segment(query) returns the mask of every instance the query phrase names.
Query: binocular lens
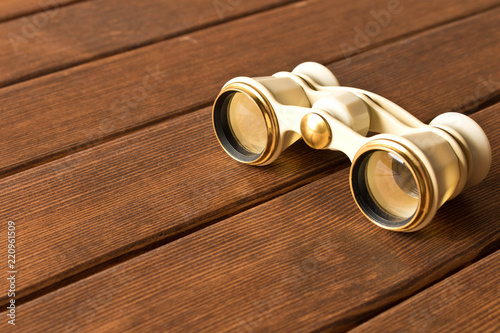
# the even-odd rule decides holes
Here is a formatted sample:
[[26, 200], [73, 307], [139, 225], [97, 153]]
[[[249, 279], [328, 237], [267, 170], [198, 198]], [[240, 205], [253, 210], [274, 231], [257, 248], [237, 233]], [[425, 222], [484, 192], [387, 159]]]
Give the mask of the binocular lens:
[[407, 164], [401, 157], [394, 153], [380, 150], [372, 152], [368, 152], [356, 167], [356, 183], [355, 196], [361, 208], [370, 216], [375, 220], [388, 226], [396, 226], [400, 223], [405, 223], [410, 220], [416, 212], [419, 204], [419, 189], [415, 178]]
[[238, 87], [229, 87], [219, 95], [214, 105], [213, 114], [214, 129], [221, 144], [228, 154], [240, 162], [257, 164], [269, 158], [269, 148], [274, 146], [276, 140], [275, 136], [279, 136], [279, 130], [276, 123], [272, 123], [265, 115], [269, 115], [272, 110], [267, 104], [265, 99], [252, 89], [242, 85], [238, 85]]
[[246, 150], [254, 154], [259, 154], [265, 149], [267, 141], [267, 129], [264, 117], [258, 105], [250, 97], [243, 93], [239, 92], [236, 92], [227, 98], [227, 103], [228, 123], [235, 140]]

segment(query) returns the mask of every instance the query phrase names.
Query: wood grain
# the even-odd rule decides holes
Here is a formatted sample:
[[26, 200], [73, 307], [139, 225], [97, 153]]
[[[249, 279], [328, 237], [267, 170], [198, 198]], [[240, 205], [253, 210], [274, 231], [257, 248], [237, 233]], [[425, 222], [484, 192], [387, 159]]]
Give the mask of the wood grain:
[[0, 22], [6, 20], [25, 15], [44, 11], [48, 8], [51, 9], [63, 6], [67, 4], [83, 1], [86, 0], [2, 0], [0, 3]]
[[[18, 226], [18, 247], [30, 250], [19, 256], [17, 266], [24, 272], [16, 287], [19, 297], [59, 281], [67, 277], [145, 245], [156, 242], [224, 216], [230, 215], [347, 166], [340, 155], [311, 150], [301, 143], [288, 151], [279, 162], [268, 168], [245, 167], [230, 159], [220, 147], [213, 134], [210, 109], [204, 109], [172, 120], [166, 123], [114, 141], [94, 149], [82, 152], [8, 178], [0, 182], [0, 218], [3, 225], [12, 219]], [[2, 294], [1, 301], [7, 299]]]
[[493, 164], [489, 176], [482, 184], [463, 193], [458, 198], [442, 207], [432, 224], [419, 233], [405, 234], [386, 231], [368, 222], [357, 209], [350, 195], [347, 170], [336, 173], [209, 227], [20, 306], [19, 314], [30, 320], [23, 326], [33, 332], [42, 332], [48, 329], [54, 332], [71, 331], [76, 328], [81, 331], [120, 332], [126, 331], [211, 332], [301, 332], [324, 330], [335, 332], [349, 329], [394, 303], [406, 298], [485, 253], [500, 246], [499, 195], [497, 190], [500, 183], [500, 104], [472, 116], [485, 130], [493, 146]]
[[0, 86], [6, 85], [107, 56], [120, 53], [191, 31], [220, 23], [232, 18], [247, 15], [273, 7], [289, 3], [298, 0], [264, 0], [232, 2], [225, 0], [201, 0], [179, 1], [149, 0], [97, 0], [81, 2], [75, 5], [41, 13], [0, 24], [0, 35], [9, 37], [0, 39]]
[[472, 265], [385, 312], [350, 332], [355, 333], [380, 331], [387, 332], [489, 332], [494, 333], [500, 331], [500, 250]]
[[[369, 8], [377, 11], [386, 10], [387, 1], [374, 1], [355, 2], [344, 0], [333, 3], [328, 1], [302, 2], [186, 35], [19, 84], [1, 90], [0, 125], [3, 134], [0, 138], [0, 173], [5, 175], [64, 155], [141, 126], [208, 105], [226, 80], [239, 75], [258, 76], [292, 68], [301, 62], [311, 60], [326, 63], [343, 57], [341, 43], [353, 43], [357, 27], [363, 27], [374, 20]], [[451, 38], [465, 38], [455, 49], [452, 43], [445, 43], [448, 52], [455, 52], [456, 58], [450, 60], [454, 67], [467, 65], [497, 75], [498, 10], [465, 21], [457, 31], [450, 29], [440, 33], [452, 33], [449, 38], [436, 32], [432, 40], [438, 38], [435, 48]], [[493, 2], [454, 1], [453, 7], [444, 2], [414, 1], [405, 5], [404, 10], [392, 18], [391, 23], [368, 42], [367, 48], [395, 38], [483, 8]], [[55, 37], [47, 30], [47, 47], [54, 48], [57, 56], [40, 56], [43, 52], [37, 47], [34, 54], [23, 60], [7, 55], [0, 66], [6, 66], [4, 73], [23, 69], [33, 61], [39, 69], [43, 62], [61, 61], [87, 54], [87, 50], [72, 47], [63, 52], [59, 48], [71, 36]], [[468, 81], [476, 79], [476, 71], [453, 74], [467, 81], [453, 81], [447, 96], [452, 104], [459, 103], [464, 97], [474, 93], [475, 86], [470, 86]], [[144, 80], [148, 79], [150, 72], [156, 73], [157, 85], [144, 93]], [[411, 61], [401, 59], [408, 67], [405, 71], [416, 71], [422, 76], [415, 64], [420, 60], [411, 57]], [[445, 70], [438, 69], [442, 78], [454, 69], [450, 64], [445, 64]], [[340, 79], [353, 84], [357, 82], [341, 74]], [[98, 1], [91, 1], [77, 6], [90, 6]], [[357, 75], [373, 75], [364, 70]], [[98, 45], [108, 42], [109, 38], [105, 38]], [[22, 61], [22, 66], [16, 66], [16, 61]], [[378, 82], [370, 82], [377, 89]], [[483, 89], [480, 98], [487, 94]], [[469, 58], [457, 56], [467, 54]], [[395, 64], [399, 60], [391, 58]], [[455, 94], [454, 89], [462, 90]], [[400, 44], [399, 49], [407, 47]], [[421, 53], [415, 48], [413, 52]]]
[[[30, 251], [28, 255], [21, 257], [19, 262], [25, 274], [17, 287], [20, 296], [39, 290], [113, 258], [161, 240], [242, 210], [311, 181], [329, 169], [333, 172], [348, 165], [346, 159], [333, 152], [314, 152], [301, 144], [279, 160], [277, 164], [267, 168], [253, 168], [240, 165], [228, 158], [219, 147], [212, 132], [209, 108], [192, 114], [181, 116], [91, 149], [4, 179], [0, 181], [0, 221], [5, 224], [9, 220], [16, 220], [21, 226], [20, 246]], [[435, 103], [440, 107], [429, 107], [424, 95], [429, 92], [416, 90], [406, 96], [394, 96], [394, 100], [405, 105], [416, 105], [411, 111], [422, 119], [428, 121], [441, 112], [451, 110], [454, 104], [475, 91], [477, 86], [475, 79], [477, 74], [499, 71], [491, 41], [497, 39], [496, 19], [498, 12], [485, 14], [407, 41], [397, 43], [383, 48], [384, 53], [397, 55], [393, 63], [412, 77], [414, 71], [434, 70], [433, 75], [421, 76], [418, 87], [432, 86], [437, 77], [451, 76], [449, 86], [436, 86], [446, 98]], [[439, 58], [443, 39], [470, 34], [481, 31], [473, 40], [446, 46], [448, 61], [436, 67], [431, 54], [423, 58], [419, 52], [423, 45], [434, 45], [434, 56]], [[362, 57], [364, 63], [352, 59], [354, 66], [346, 76], [361, 76], [358, 71], [370, 73], [386, 70], [385, 66], [370, 68], [371, 57]], [[397, 91], [401, 86], [400, 81], [387, 79], [371, 83], [373, 90]], [[475, 70], [466, 82], [459, 80], [464, 74], [454, 69], [466, 60]], [[79, 126], [83, 118], [74, 118], [71, 126]], [[468, 49], [469, 58], [464, 59], [458, 56]], [[379, 49], [370, 52], [376, 61]], [[489, 93], [484, 89], [480, 89], [482, 97]], [[157, 96], [153, 102], [158, 103], [161, 96]], [[61, 98], [58, 108], [65, 104]], [[192, 96], [201, 89], [189, 92]], [[141, 117], [138, 113], [130, 117]]]

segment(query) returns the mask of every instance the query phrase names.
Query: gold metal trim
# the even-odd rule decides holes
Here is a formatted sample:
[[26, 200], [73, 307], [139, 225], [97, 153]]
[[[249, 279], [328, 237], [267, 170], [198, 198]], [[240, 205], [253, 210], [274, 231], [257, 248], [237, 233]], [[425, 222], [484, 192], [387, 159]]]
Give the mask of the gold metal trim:
[[[350, 173], [350, 184], [351, 192], [358, 207], [365, 216], [371, 221], [382, 228], [394, 231], [412, 231], [418, 228], [422, 223], [426, 223], [429, 216], [434, 215], [438, 208], [436, 202], [431, 178], [426, 168], [414, 152], [401, 143], [394, 140], [384, 138], [371, 140], [360, 149], [353, 160]], [[353, 172], [355, 164], [361, 162], [359, 158], [364, 154], [371, 151], [381, 151], [379, 150], [395, 153], [401, 157], [408, 164], [417, 184], [419, 191], [419, 202], [415, 213], [409, 222], [400, 227], [392, 228], [382, 224], [366, 214], [364, 210], [360, 205], [354, 194], [353, 181]]]
[[280, 132], [278, 120], [271, 103], [259, 90], [246, 83], [240, 82], [233, 82], [223, 87], [223, 88], [217, 97], [213, 105], [212, 112], [213, 120], [216, 112], [215, 107], [219, 99], [225, 94], [229, 92], [239, 92], [244, 94], [251, 98], [258, 106], [261, 111], [265, 121], [267, 129], [267, 135], [266, 146], [257, 159], [249, 162], [240, 160], [227, 151], [221, 141], [220, 142], [214, 123], [213, 126], [217, 139], [224, 150], [234, 159], [242, 163], [253, 165], [263, 165], [271, 159], [278, 148], [280, 139]]
[[327, 121], [320, 115], [314, 112], [311, 112], [304, 116], [301, 121], [300, 125], [300, 129], [303, 140], [312, 148], [317, 149], [324, 149], [331, 143], [332, 139], [332, 132], [330, 127]]

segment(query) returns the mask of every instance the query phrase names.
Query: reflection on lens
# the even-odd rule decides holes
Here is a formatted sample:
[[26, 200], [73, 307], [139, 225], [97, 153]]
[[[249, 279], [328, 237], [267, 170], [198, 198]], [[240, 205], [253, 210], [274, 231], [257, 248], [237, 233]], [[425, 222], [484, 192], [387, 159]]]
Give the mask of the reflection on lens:
[[412, 217], [417, 209], [419, 201], [419, 190], [415, 178], [405, 162], [397, 155], [393, 153], [384, 151], [376, 151], [367, 157], [364, 176], [366, 188], [374, 203], [383, 211], [390, 215], [392, 222], [402, 221]]
[[238, 92], [237, 92], [232, 95], [227, 107], [229, 126], [234, 137], [243, 148], [252, 153], [259, 154], [265, 149], [267, 141], [267, 129], [264, 117], [258, 105], [248, 95]]

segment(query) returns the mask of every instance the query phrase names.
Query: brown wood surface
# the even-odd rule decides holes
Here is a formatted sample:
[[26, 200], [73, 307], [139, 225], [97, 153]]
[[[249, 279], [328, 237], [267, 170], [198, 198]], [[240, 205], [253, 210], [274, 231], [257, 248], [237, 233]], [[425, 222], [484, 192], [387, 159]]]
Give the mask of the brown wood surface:
[[[31, 256], [21, 257], [19, 263], [24, 269], [24, 277], [18, 284], [18, 293], [22, 296], [58, 282], [101, 263], [158, 241], [167, 241], [172, 236], [242, 210], [347, 166], [347, 160], [334, 152], [315, 152], [301, 144], [285, 154], [275, 165], [267, 168], [246, 167], [234, 162], [220, 149], [211, 129], [210, 110], [206, 108], [191, 114], [178, 117], [91, 149], [4, 179], [0, 183], [0, 217], [4, 224], [9, 220], [14, 220], [23, 225], [20, 246], [30, 249]], [[347, 61], [334, 64], [332, 68], [340, 73], [341, 82], [359, 77], [347, 83], [382, 93], [405, 106], [423, 120], [429, 121], [439, 113], [451, 110], [467, 96], [475, 94], [479, 76], [499, 75], [495, 54], [494, 42], [500, 40], [499, 33], [495, 28], [500, 11], [497, 10], [371, 51]], [[402, 96], [398, 90], [404, 90], [400, 83], [404, 76], [417, 78], [411, 93]], [[455, 71], [466, 61], [474, 68], [469, 72]], [[480, 88], [478, 99], [491, 97], [489, 89]], [[450, 38], [457, 38], [459, 42], [449, 43], [445, 49], [437, 47]], [[432, 104], [425, 97], [440, 93], [447, 98], [436, 98]], [[479, 38], [465, 38], [474, 31], [486, 32]], [[422, 68], [434, 69], [433, 75], [422, 75]], [[442, 78], [446, 85], [435, 84], [435, 75]], [[471, 55], [467, 60], [460, 56], [465, 50]], [[392, 63], [380, 54], [392, 54]], [[372, 80], [368, 80], [360, 73], [370, 73]], [[394, 75], [382, 79], [391, 69]], [[100, 226], [95, 228], [97, 220]]]
[[[87, 147], [101, 140], [107, 140], [122, 133], [211, 103], [222, 85], [231, 78], [240, 75], [268, 75], [281, 70], [292, 68], [302, 61], [317, 61], [325, 63], [344, 57], [340, 47], [344, 43], [354, 44], [355, 28], [374, 20], [368, 8], [379, 11], [386, 9], [387, 1], [363, 3], [343, 0], [334, 2], [336, 20], [332, 20], [332, 2], [326, 1], [301, 2], [196, 32], [110, 57], [2, 89], [0, 128], [3, 134], [0, 138], [0, 173], [5, 175]], [[405, 5], [400, 13], [393, 16], [391, 24], [370, 40], [368, 48], [400, 36], [462, 16], [492, 3], [464, 1], [436, 4], [432, 2], [414, 1]], [[456, 47], [468, 47], [458, 52], [467, 52], [471, 57], [453, 59], [465, 66], [472, 60], [471, 69], [474, 73], [477, 59], [490, 58], [493, 64], [480, 64], [487, 74], [498, 70], [495, 44], [498, 40], [497, 10], [478, 17], [488, 21], [478, 29], [477, 18], [467, 28], [474, 30], [470, 35], [465, 28], [453, 36], [466, 39]], [[8, 65], [7, 72], [29, 66], [31, 61], [53, 61], [51, 57], [39, 57], [39, 50], [34, 50], [37, 60], [29, 57], [20, 66]], [[143, 85], [150, 72], [161, 72], [158, 84], [144, 93]], [[470, 77], [460, 84], [467, 91]], [[53, 47], [62, 44], [54, 41], [43, 45]], [[9, 52], [9, 61], [21, 61]], [[78, 4], [90, 6], [92, 2]], [[364, 71], [358, 75], [371, 75]], [[456, 75], [468, 75], [468, 71]], [[450, 42], [448, 47], [455, 48]], [[474, 37], [481, 33], [481, 38]]]
[[20, 306], [19, 313], [30, 319], [26, 326], [32, 332], [71, 330], [75, 328], [84, 331], [117, 332], [134, 330], [144, 332], [193, 332], [201, 329], [205, 332], [246, 331], [273, 332], [309, 332], [317, 330], [343, 331], [459, 268], [492, 249], [500, 247], [499, 195], [497, 189], [500, 183], [500, 105], [472, 115], [484, 129], [492, 143], [494, 153], [492, 169], [487, 179], [480, 185], [465, 192], [458, 198], [442, 207], [432, 224], [420, 233], [405, 234], [386, 231], [368, 222], [356, 208], [349, 190], [347, 170], [338, 172], [197, 232]]
[[[217, 24], [229, 19], [293, 2], [295, 0], [267, 0], [239, 1], [232, 5], [219, 1], [227, 6], [216, 6], [217, 1], [209, 0], [173, 1], [155, 0], [92, 0], [47, 12], [46, 17], [40, 17], [41, 13], [0, 24], [0, 35], [9, 37], [0, 39], [0, 86], [6, 85], [107, 56], [120, 53], [191, 31]], [[477, 6], [465, 6], [464, 11], [473, 11], [495, 3], [482, 0]]]
[[[18, 329], [24, 332], [192, 332], [294, 332], [345, 331], [368, 321], [357, 330], [370, 331], [435, 330], [446, 325], [447, 330], [494, 331], [498, 322], [498, 251], [500, 247], [499, 169], [500, 122], [500, 1], [320, 0], [196, 0], [186, 1], [146, 0], [6, 0], [0, 2], [0, 74], [0, 229], [7, 230], [7, 221], [16, 221], [17, 271], [16, 289]], [[356, 208], [348, 186], [348, 159], [338, 152], [312, 150], [299, 141], [270, 166], [258, 168], [241, 165], [226, 156], [213, 135], [209, 106], [224, 82], [237, 75], [260, 76], [291, 69], [304, 60], [326, 63], [344, 85], [372, 90], [396, 102], [426, 122], [444, 111], [469, 113], [486, 131], [492, 144], [494, 159], [488, 179], [443, 206], [430, 227], [416, 234], [389, 233], [369, 223]], [[359, 41], [359, 31], [376, 24], [375, 14], [391, 9], [398, 8], [387, 23]], [[0, 278], [0, 306], [7, 304], [7, 281]], [[15, 33], [25, 39], [15, 51], [11, 40]], [[4, 310], [0, 332], [7, 331]], [[28, 34], [35, 20], [43, 25]], [[50, 2], [58, 4], [51, 12], [45, 9]], [[7, 249], [7, 238], [0, 240], [0, 247]], [[394, 316], [399, 310], [407, 312], [401, 319]]]
[[352, 333], [371, 332], [471, 332], [495, 333], [500, 331], [500, 250], [493, 254], [398, 305], [351, 331]]
[[[193, 228], [202, 223], [208, 223], [219, 217], [230, 215], [348, 165], [336, 165], [342, 157], [313, 151], [302, 144], [288, 152], [281, 161], [268, 168], [253, 168], [239, 165], [225, 154], [215, 139], [211, 125], [210, 109], [203, 109], [133, 135], [8, 178], [0, 183], [0, 215], [3, 221], [13, 220], [20, 225], [19, 247], [30, 248], [30, 256], [21, 256], [17, 263], [25, 272], [17, 285], [17, 294], [21, 296], [135, 249]], [[7, 285], [3, 280], [0, 286]], [[1, 295], [2, 302], [7, 298]]]
[[87, 0], [2, 0], [0, 3], [0, 22], [6, 20], [26, 15], [40, 12], [44, 11], [48, 9], [60, 8], [65, 5], [77, 2], [85, 1]]

